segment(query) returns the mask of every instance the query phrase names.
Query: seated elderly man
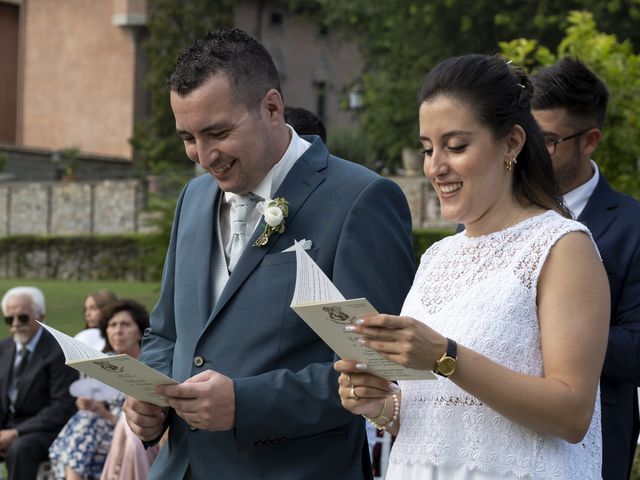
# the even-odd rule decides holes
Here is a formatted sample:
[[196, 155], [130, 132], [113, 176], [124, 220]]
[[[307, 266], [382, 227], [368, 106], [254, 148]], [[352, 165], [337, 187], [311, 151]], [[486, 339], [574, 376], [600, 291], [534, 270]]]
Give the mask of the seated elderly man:
[[16, 287], [5, 293], [1, 303], [3, 315], [13, 337], [0, 341], [0, 456], [6, 463], [10, 480], [31, 480], [36, 478], [40, 462], [48, 460], [48, 448], [63, 426], [76, 409], [74, 399], [69, 393], [69, 385], [79, 377], [76, 371], [65, 365], [63, 353], [54, 338], [39, 325], [36, 320], [43, 321], [45, 313], [44, 295], [39, 289], [32, 287]]

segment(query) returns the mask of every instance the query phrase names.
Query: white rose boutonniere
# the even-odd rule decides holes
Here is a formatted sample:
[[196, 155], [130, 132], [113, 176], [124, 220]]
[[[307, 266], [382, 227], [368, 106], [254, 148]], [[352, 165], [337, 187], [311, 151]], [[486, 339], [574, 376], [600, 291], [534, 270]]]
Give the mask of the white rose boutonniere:
[[261, 247], [267, 244], [270, 236], [274, 233], [283, 233], [285, 230], [285, 219], [288, 215], [288, 203], [286, 199], [282, 197], [272, 199], [266, 199], [255, 206], [263, 216], [266, 224], [263, 232], [254, 243], [253, 246]]

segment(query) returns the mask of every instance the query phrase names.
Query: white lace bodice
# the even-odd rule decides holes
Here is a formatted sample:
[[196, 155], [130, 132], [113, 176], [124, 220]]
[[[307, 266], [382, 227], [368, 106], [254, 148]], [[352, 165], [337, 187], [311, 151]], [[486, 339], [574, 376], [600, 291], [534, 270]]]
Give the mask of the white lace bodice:
[[[543, 372], [536, 302], [538, 277], [550, 249], [564, 235], [573, 231], [589, 232], [583, 225], [549, 211], [508, 228], [485, 236], [467, 238], [464, 232], [438, 242], [424, 254], [412, 287], [405, 301], [402, 314], [421, 320], [442, 334], [510, 369], [529, 375], [542, 376]], [[430, 463], [436, 465], [456, 465], [498, 474], [512, 473], [518, 476], [536, 479], [600, 479], [601, 440], [599, 395], [589, 431], [581, 443], [574, 445], [555, 437], [540, 434], [516, 424], [492, 410], [447, 379], [399, 382], [402, 390], [401, 429], [392, 451], [391, 461], [403, 463]]]

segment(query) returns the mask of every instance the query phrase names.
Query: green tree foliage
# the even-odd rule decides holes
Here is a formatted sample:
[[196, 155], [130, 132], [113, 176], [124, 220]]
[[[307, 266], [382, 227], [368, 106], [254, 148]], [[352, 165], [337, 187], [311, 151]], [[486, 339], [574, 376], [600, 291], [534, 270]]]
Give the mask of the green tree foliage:
[[213, 28], [232, 26], [234, 0], [190, 0], [186, 2], [179, 0], [148, 0], [148, 37], [144, 45], [149, 61], [149, 68], [146, 80], [146, 85], [150, 98], [150, 114], [148, 118], [136, 125], [132, 142], [140, 159], [146, 170], [161, 173], [167, 170], [172, 170], [179, 166], [191, 168], [190, 164], [186, 162], [182, 143], [175, 133], [175, 125], [173, 115], [170, 108], [168, 91], [165, 82], [174, 67], [178, 55], [196, 39]]
[[370, 2], [366, 0], [357, 0], [346, 2], [339, 0], [319, 0], [323, 8], [325, 23], [356, 34], [365, 66], [361, 81], [363, 87], [365, 108], [361, 116], [362, 125], [369, 143], [379, 158], [399, 160], [402, 146], [418, 146], [417, 108], [417, 89], [425, 74], [437, 61], [460, 52], [474, 50], [485, 51], [497, 45], [498, 33], [493, 27], [493, 15], [498, 13], [490, 2], [464, 2], [457, 0]]
[[567, 13], [573, 9], [586, 9], [593, 12], [603, 28], [640, 44], [640, 31], [637, 27], [640, 16], [640, 0], [543, 0], [535, 1], [507, 0], [390, 0], [383, 1], [357, 0], [289, 0], [288, 4], [298, 11], [310, 14], [315, 21], [319, 19], [331, 29], [333, 35], [342, 30], [356, 34], [364, 62], [363, 74], [360, 82], [364, 88], [365, 107], [361, 116], [365, 136], [378, 157], [386, 160], [387, 164], [398, 162], [402, 146], [417, 146], [418, 130], [416, 93], [424, 76], [434, 64], [445, 58], [466, 53], [493, 53], [498, 51], [498, 42], [520, 37], [534, 37], [542, 44], [555, 48], [562, 39], [567, 23]]
[[640, 176], [638, 170], [640, 159], [640, 90], [640, 55], [635, 54], [631, 43], [628, 39], [620, 42], [616, 36], [599, 32], [592, 14], [584, 11], [572, 11], [568, 16], [568, 26], [565, 37], [560, 41], [555, 53], [535, 40], [521, 38], [510, 42], [501, 43], [502, 53], [516, 63], [534, 71], [538, 68], [552, 63], [561, 58], [568, 57], [577, 57], [597, 73], [607, 83], [610, 93], [609, 106], [601, 142], [595, 153], [594, 157], [606, 177], [616, 188], [640, 198]]

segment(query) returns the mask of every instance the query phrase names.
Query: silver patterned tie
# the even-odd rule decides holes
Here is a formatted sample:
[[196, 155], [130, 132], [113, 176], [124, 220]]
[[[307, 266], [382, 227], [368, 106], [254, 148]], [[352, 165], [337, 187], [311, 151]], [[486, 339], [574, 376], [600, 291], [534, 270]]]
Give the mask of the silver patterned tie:
[[226, 253], [229, 259], [228, 268], [231, 273], [234, 269], [236, 264], [247, 244], [246, 225], [249, 216], [253, 210], [259, 198], [252, 193], [245, 195], [239, 195], [234, 198], [234, 214], [232, 214], [230, 234], [230, 239], [226, 249]]

